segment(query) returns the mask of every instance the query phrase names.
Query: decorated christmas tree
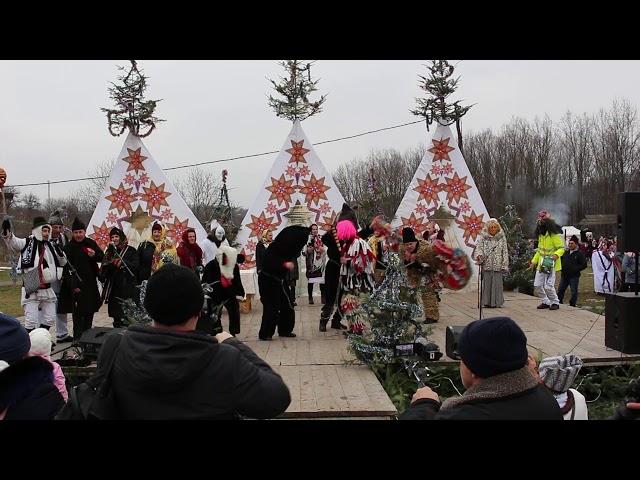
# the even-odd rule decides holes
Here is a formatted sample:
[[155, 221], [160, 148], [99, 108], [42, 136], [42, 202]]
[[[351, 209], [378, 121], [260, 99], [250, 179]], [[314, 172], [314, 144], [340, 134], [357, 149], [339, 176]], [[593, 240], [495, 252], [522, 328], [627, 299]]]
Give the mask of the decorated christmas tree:
[[[382, 364], [400, 363], [402, 357], [397, 354], [403, 350], [399, 346], [406, 346], [417, 343], [426, 346], [426, 337], [429, 327], [425, 328], [422, 309], [418, 303], [417, 296], [418, 290], [408, 286], [408, 282], [402, 261], [397, 253], [390, 252], [384, 281], [374, 292], [357, 305], [354, 301], [353, 308], [346, 310], [345, 315], [357, 315], [364, 319], [368, 325], [361, 335], [348, 335], [351, 350], [358, 359], [371, 366], [378, 366]], [[437, 351], [437, 346], [431, 343], [431, 348]], [[416, 352], [415, 356], [419, 356], [421, 352]]]
[[424, 118], [428, 128], [434, 122], [447, 126], [455, 123], [458, 135], [458, 144], [461, 151], [463, 151], [461, 119], [472, 106], [461, 106], [460, 101], [450, 102], [446, 100], [457, 90], [459, 78], [451, 78], [456, 68], [444, 60], [432, 60], [430, 65], [426, 65], [429, 71], [429, 76], [420, 76], [419, 86], [427, 93], [427, 98], [416, 98], [417, 107], [411, 113]]
[[316, 102], [309, 100], [309, 95], [317, 90], [317, 84], [319, 80], [311, 81], [311, 66], [313, 62], [305, 63], [298, 60], [288, 60], [280, 63], [286, 71], [289, 76], [281, 78], [279, 83], [273, 80], [270, 80], [275, 90], [282, 98], [269, 97], [269, 104], [273, 109], [278, 117], [286, 118], [291, 121], [302, 121], [311, 116], [322, 111], [322, 105], [326, 99], [326, 95], [322, 95]]
[[[147, 78], [138, 68], [135, 60], [131, 60], [131, 67], [127, 73], [118, 77], [120, 84], [112, 83], [109, 93], [116, 105], [113, 109], [101, 108], [107, 115], [109, 131], [112, 136], [119, 136], [128, 129], [134, 135], [141, 138], [148, 137], [156, 127], [156, 123], [165, 121], [154, 116], [156, 105], [161, 100], [144, 100], [144, 93], [147, 87]], [[124, 71], [125, 67], [118, 67], [119, 70]], [[147, 131], [142, 132], [146, 127]]]
[[534, 269], [528, 270], [530, 261], [534, 254], [534, 250], [533, 246], [527, 239], [522, 230], [522, 220], [518, 215], [517, 211], [514, 205], [507, 205], [505, 208], [505, 213], [498, 219], [504, 231], [508, 246], [509, 256], [509, 270], [504, 279], [504, 287], [507, 289], [513, 289], [526, 294], [533, 295], [533, 281], [535, 274]]

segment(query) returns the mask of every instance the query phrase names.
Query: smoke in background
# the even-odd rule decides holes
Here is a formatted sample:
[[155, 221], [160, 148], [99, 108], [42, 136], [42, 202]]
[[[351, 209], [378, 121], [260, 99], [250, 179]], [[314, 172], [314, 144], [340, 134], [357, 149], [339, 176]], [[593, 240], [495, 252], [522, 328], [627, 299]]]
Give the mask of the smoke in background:
[[523, 228], [528, 234], [532, 234], [537, 220], [537, 215], [539, 211], [544, 209], [550, 212], [552, 218], [559, 226], [566, 226], [570, 217], [570, 206], [577, 200], [577, 189], [575, 185], [569, 185], [565, 187], [557, 189], [544, 195], [535, 195], [525, 177], [519, 176], [510, 182], [511, 189], [507, 187], [507, 202], [515, 204], [524, 222]]

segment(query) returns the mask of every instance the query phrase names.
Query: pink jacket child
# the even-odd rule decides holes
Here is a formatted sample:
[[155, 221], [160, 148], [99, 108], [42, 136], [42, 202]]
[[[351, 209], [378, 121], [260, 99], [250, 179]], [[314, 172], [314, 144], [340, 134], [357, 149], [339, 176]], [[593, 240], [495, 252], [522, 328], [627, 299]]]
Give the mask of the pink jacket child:
[[43, 328], [36, 328], [29, 333], [31, 343], [31, 347], [29, 353], [30, 356], [39, 356], [51, 362], [53, 366], [54, 384], [61, 394], [65, 402], [68, 400], [68, 395], [65, 378], [61, 368], [59, 364], [51, 360], [50, 357], [52, 346], [49, 331]]

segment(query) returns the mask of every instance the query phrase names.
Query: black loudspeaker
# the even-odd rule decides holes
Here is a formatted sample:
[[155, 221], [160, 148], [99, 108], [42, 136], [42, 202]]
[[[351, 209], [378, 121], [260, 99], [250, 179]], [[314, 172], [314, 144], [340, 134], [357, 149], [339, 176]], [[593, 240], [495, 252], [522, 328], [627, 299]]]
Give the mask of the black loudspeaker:
[[122, 328], [99, 327], [94, 327], [84, 332], [80, 337], [79, 344], [85, 358], [97, 358], [100, 350], [105, 341], [107, 336], [112, 333], [121, 332], [127, 329]]
[[607, 294], [605, 302], [605, 346], [627, 354], [633, 354], [640, 353], [640, 297], [631, 292], [625, 292], [623, 293]]
[[448, 326], [446, 330], [446, 355], [450, 358], [454, 360], [459, 360], [460, 358], [457, 351], [459, 337], [462, 331], [466, 327], [462, 326]]
[[618, 196], [617, 234], [617, 251], [622, 252], [633, 251], [635, 252], [640, 251], [640, 192], [620, 192]]

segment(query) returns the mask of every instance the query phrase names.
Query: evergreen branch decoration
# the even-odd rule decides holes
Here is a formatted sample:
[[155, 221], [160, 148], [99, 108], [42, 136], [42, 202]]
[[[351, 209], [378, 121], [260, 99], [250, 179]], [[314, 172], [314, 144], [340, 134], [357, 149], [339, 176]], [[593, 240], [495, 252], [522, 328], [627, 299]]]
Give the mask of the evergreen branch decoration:
[[296, 60], [288, 60], [279, 63], [287, 71], [288, 77], [280, 77], [280, 84], [273, 80], [269, 79], [275, 91], [285, 99], [276, 98], [270, 95], [268, 101], [269, 105], [274, 111], [278, 117], [285, 118], [292, 121], [300, 120], [304, 120], [322, 111], [322, 106], [326, 99], [326, 95], [321, 95], [318, 101], [313, 102], [309, 100], [309, 95], [317, 91], [317, 85], [319, 80], [312, 81], [310, 71], [313, 62], [304, 64], [303, 62]]
[[455, 92], [458, 86], [459, 78], [451, 78], [454, 72], [454, 66], [450, 65], [446, 60], [432, 60], [430, 65], [426, 65], [430, 72], [428, 77], [419, 75], [420, 80], [419, 85], [428, 95], [426, 98], [416, 98], [417, 107], [410, 113], [425, 118], [427, 125], [427, 130], [434, 121], [446, 126], [455, 123], [459, 125], [460, 120], [468, 111], [474, 105], [466, 106], [460, 105], [460, 101], [456, 101], [452, 103], [447, 103], [447, 98]]
[[[127, 74], [117, 77], [121, 84], [111, 83], [112, 87], [108, 89], [110, 96], [115, 102], [115, 109], [101, 108], [107, 115], [109, 133], [113, 136], [119, 136], [127, 129], [136, 136], [142, 138], [149, 136], [155, 129], [157, 123], [166, 121], [154, 116], [155, 109], [159, 100], [144, 100], [144, 93], [147, 87], [147, 77], [139, 70], [135, 60], [131, 60], [131, 66]], [[118, 70], [125, 72], [125, 67], [118, 66]]]

